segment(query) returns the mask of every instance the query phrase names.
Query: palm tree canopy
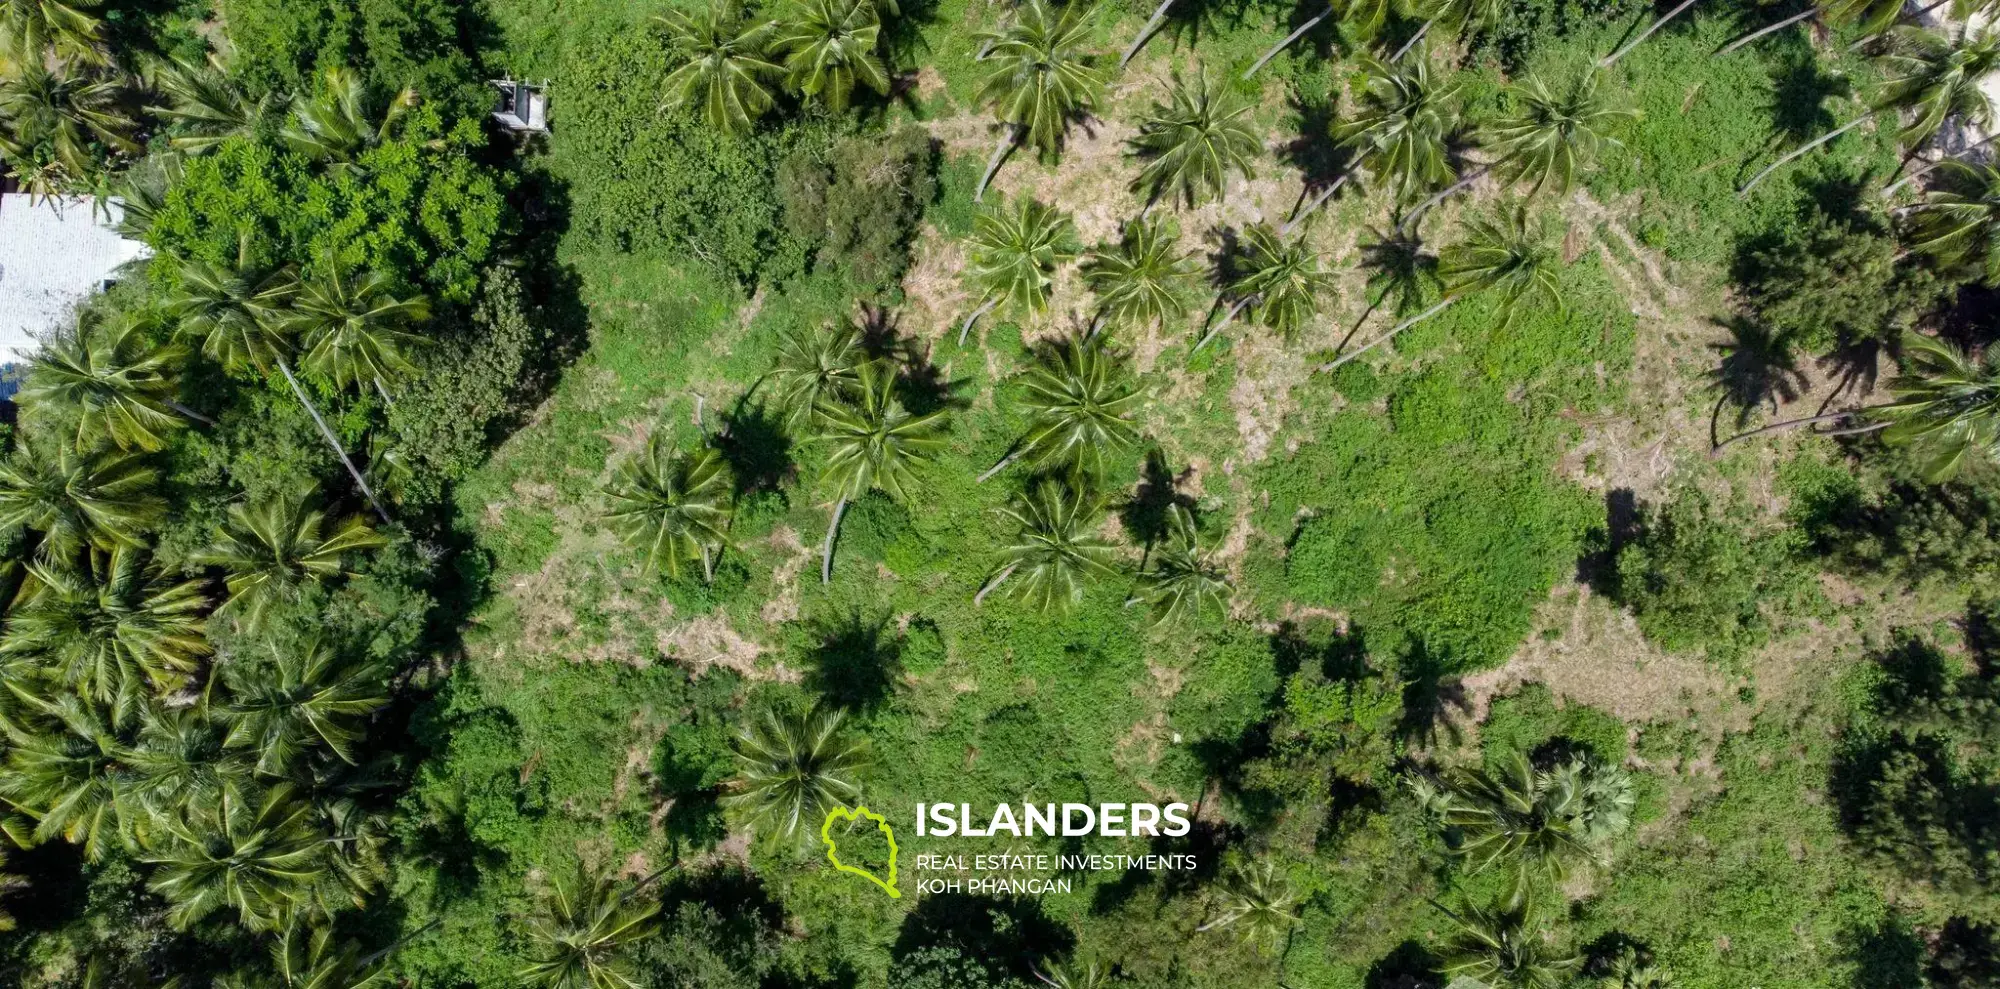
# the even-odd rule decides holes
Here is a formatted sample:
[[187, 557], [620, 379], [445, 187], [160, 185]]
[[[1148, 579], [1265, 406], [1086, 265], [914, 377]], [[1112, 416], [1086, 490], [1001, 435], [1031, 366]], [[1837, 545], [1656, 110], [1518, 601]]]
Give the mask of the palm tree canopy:
[[911, 413], [896, 395], [897, 375], [893, 367], [876, 360], [860, 366], [855, 392], [850, 401], [821, 400], [815, 411], [821, 431], [813, 438], [828, 445], [829, 451], [821, 482], [832, 488], [838, 498], [851, 500], [877, 488], [898, 500], [906, 498], [913, 482], [912, 465], [931, 459], [945, 444], [946, 409], [920, 414]]
[[1046, 308], [1052, 288], [1052, 277], [1056, 266], [1074, 256], [1073, 228], [1067, 215], [1037, 201], [1024, 198], [1016, 201], [1013, 207], [986, 211], [977, 216], [969, 249], [968, 276], [987, 296], [1001, 299], [1017, 313], [1039, 313]]
[[299, 364], [306, 370], [330, 381], [340, 388], [365, 387], [372, 381], [381, 387], [416, 372], [416, 366], [404, 355], [428, 341], [399, 328], [404, 324], [421, 322], [429, 317], [429, 301], [420, 295], [397, 299], [389, 275], [373, 271], [354, 277], [330, 268], [321, 275], [305, 280], [284, 321], [284, 332], [300, 341], [305, 350]]
[[1176, 244], [1177, 231], [1170, 221], [1155, 217], [1127, 222], [1119, 243], [1102, 245], [1089, 253], [1082, 268], [1082, 277], [1095, 295], [1099, 315], [1142, 327], [1180, 317], [1188, 311], [1187, 295], [1195, 274], [1195, 264]]
[[180, 128], [169, 142], [174, 149], [194, 156], [207, 152], [232, 137], [253, 134], [262, 123], [270, 109], [271, 97], [249, 99], [228, 75], [214, 55], [197, 65], [178, 58], [162, 66], [155, 75], [154, 86], [166, 99], [165, 104], [147, 106], [148, 111], [159, 115]]
[[608, 876], [588, 874], [580, 864], [573, 872], [555, 874], [540, 912], [532, 918], [528, 930], [536, 950], [536, 959], [516, 975], [528, 985], [553, 989], [639, 989], [646, 984], [630, 964], [629, 953], [633, 944], [657, 933], [658, 901], [633, 897]]
[[978, 35], [981, 42], [991, 44], [985, 60], [990, 66], [980, 81], [979, 97], [991, 103], [1000, 121], [1020, 129], [1027, 142], [1050, 152], [1059, 149], [1069, 124], [1094, 106], [1105, 77], [1084, 47], [1090, 39], [1090, 7], [1080, 0], [1055, 7], [1046, 0], [1026, 0], [1003, 30]]
[[1904, 341], [1906, 369], [1890, 383], [1894, 400], [1876, 413], [1893, 423], [1884, 434], [1885, 441], [1917, 445], [1927, 456], [1926, 477], [1936, 483], [1956, 475], [1970, 455], [2000, 455], [2000, 352], [1990, 347], [1979, 361], [1944, 341], [1913, 334]]
[[1454, 296], [1491, 290], [1498, 294], [1502, 311], [1509, 320], [1521, 301], [1533, 296], [1553, 307], [1560, 307], [1562, 298], [1559, 280], [1560, 254], [1551, 244], [1545, 225], [1530, 215], [1526, 202], [1510, 208], [1502, 205], [1493, 216], [1469, 220], [1467, 240], [1444, 249], [1438, 270], [1448, 293]]
[[24, 442], [0, 466], [0, 526], [23, 526], [42, 533], [41, 553], [44, 559], [64, 560], [86, 548], [143, 547], [143, 536], [165, 513], [165, 503], [154, 491], [160, 474], [138, 454], [107, 451], [80, 453], [64, 442], [50, 455], [44, 443]]
[[1192, 514], [1183, 506], [1176, 504], [1169, 507], [1167, 523], [1168, 541], [1155, 555], [1149, 568], [1141, 575], [1155, 625], [1166, 624], [1186, 618], [1198, 619], [1206, 613], [1226, 614], [1233, 587], [1227, 572], [1211, 553], [1203, 548]]
[[200, 339], [203, 352], [230, 371], [267, 373], [290, 347], [284, 315], [299, 286], [289, 269], [262, 271], [247, 264], [228, 269], [202, 261], [188, 260], [178, 267], [179, 290], [167, 301], [167, 312], [178, 321], [180, 334], [187, 339]]
[[101, 20], [84, 9], [97, 6], [100, 0], [0, 0], [0, 43], [15, 62], [41, 61], [44, 50], [52, 46], [58, 54], [90, 60], [101, 59]]
[[683, 564], [700, 559], [706, 573], [711, 556], [729, 543], [727, 532], [732, 516], [733, 476], [720, 451], [707, 444], [683, 455], [664, 434], [654, 433], [640, 454], [622, 463], [606, 491], [611, 504], [604, 517], [607, 525], [629, 546], [642, 552], [648, 570], [663, 564], [671, 577], [679, 579]]
[[1300, 921], [1293, 905], [1295, 898], [1278, 876], [1272, 863], [1267, 862], [1260, 866], [1240, 866], [1231, 876], [1226, 889], [1226, 906], [1218, 917], [1204, 925], [1202, 929], [1233, 928], [1241, 931], [1244, 941], [1258, 947], [1275, 947], [1282, 937]]
[[1512, 891], [1493, 904], [1468, 906], [1462, 915], [1453, 915], [1458, 930], [1447, 942], [1442, 972], [1448, 976], [1469, 978], [1500, 989], [1562, 989], [1580, 966], [1581, 958], [1552, 947], [1545, 939], [1538, 911], [1525, 885], [1517, 882]]
[[1637, 118], [1637, 112], [1617, 106], [1599, 87], [1600, 74], [1591, 70], [1577, 77], [1568, 88], [1557, 91], [1538, 76], [1530, 76], [1515, 87], [1519, 112], [1491, 126], [1489, 136], [1504, 165], [1505, 172], [1514, 180], [1532, 179], [1531, 195], [1546, 191], [1566, 193], [1579, 169], [1587, 167], [1603, 147], [1619, 144], [1608, 132], [1614, 125]]
[[874, 0], [795, 0], [788, 14], [778, 25], [772, 43], [775, 49], [786, 53], [784, 64], [788, 85], [798, 92], [823, 99], [833, 112], [845, 112], [855, 86], [864, 85], [878, 94], [888, 94], [890, 77], [878, 53], [880, 22]]
[[13, 680], [6, 684], [15, 699], [27, 707], [29, 717], [7, 719], [0, 724], [7, 738], [6, 772], [0, 774], [0, 801], [34, 820], [33, 841], [64, 840], [80, 847], [88, 861], [97, 862], [121, 836], [117, 782], [125, 750], [99, 710], [71, 693], [44, 699]]
[[831, 807], [852, 802], [861, 792], [856, 776], [870, 764], [865, 744], [842, 731], [845, 713], [827, 708], [800, 712], [765, 711], [763, 716], [747, 723], [735, 740], [739, 771], [725, 799], [747, 817], [753, 828], [789, 838], [798, 834], [802, 824], [809, 834]]
[[309, 804], [298, 798], [290, 784], [279, 784], [253, 803], [193, 808], [194, 814], [166, 826], [171, 839], [143, 860], [157, 866], [147, 886], [169, 902], [168, 920], [175, 928], [186, 929], [218, 910], [235, 908], [239, 923], [253, 931], [276, 931], [288, 927], [310, 903], [314, 887], [324, 874], [327, 844], [313, 826]]
[[1103, 510], [1101, 500], [1081, 486], [1044, 478], [999, 512], [1018, 526], [1013, 540], [1002, 548], [990, 585], [1012, 578], [1003, 587], [1010, 595], [1042, 611], [1068, 608], [1082, 599], [1085, 578], [1115, 574], [1115, 547], [1094, 532]]
[[1510, 750], [1498, 756], [1490, 768], [1458, 772], [1447, 777], [1445, 790], [1435, 801], [1442, 823], [1457, 829], [1461, 837], [1456, 850], [1475, 872], [1499, 863], [1516, 867], [1520, 878], [1564, 879], [1577, 864], [1604, 860], [1610, 842], [1630, 825], [1635, 798], [1630, 777], [1619, 768], [1583, 758], [1572, 759], [1547, 770], [1537, 770], [1522, 751]]
[[382, 669], [364, 661], [342, 661], [331, 647], [319, 640], [290, 647], [274, 647], [269, 664], [252, 664], [242, 657], [222, 667], [223, 679], [229, 689], [230, 703], [215, 714], [228, 725], [228, 745], [254, 754], [258, 773], [271, 776], [284, 776], [291, 765], [317, 745], [323, 745], [343, 761], [354, 764], [354, 745], [366, 734], [362, 720], [387, 702]]
[[765, 81], [783, 75], [783, 69], [766, 58], [775, 26], [773, 22], [746, 22], [745, 12], [736, 0], [712, 0], [694, 15], [672, 8], [654, 19], [666, 29], [671, 43], [686, 61], [667, 76], [663, 84], [668, 106], [700, 114], [710, 126], [725, 134], [747, 133], [754, 121], [770, 108], [774, 99]]
[[1995, 124], [1992, 100], [1982, 85], [2000, 68], [2000, 31], [1961, 32], [1956, 39], [1907, 25], [1890, 31], [1890, 49], [1880, 57], [1889, 76], [1873, 106], [1877, 112], [1901, 109], [1909, 114], [1897, 136], [1904, 146], [1914, 149], [1929, 141], [1949, 119], [1986, 131]]
[[1941, 166], [1944, 181], [1911, 214], [1905, 232], [1905, 242], [1911, 250], [1932, 255], [1944, 268], [1956, 270], [1991, 285], [2000, 285], [2000, 169], [1990, 164], [1972, 164], [1954, 161]]
[[781, 343], [776, 363], [766, 377], [775, 387], [777, 405], [785, 412], [788, 422], [795, 427], [810, 417], [817, 406], [824, 401], [838, 402], [846, 400], [858, 388], [860, 366], [866, 361], [858, 328], [851, 322], [843, 321], [814, 330], [788, 330]]
[[1394, 189], [1398, 201], [1408, 201], [1429, 188], [1450, 182], [1454, 176], [1446, 143], [1457, 125], [1456, 100], [1460, 87], [1457, 83], [1433, 84], [1425, 51], [1421, 46], [1409, 58], [1393, 67], [1371, 57], [1362, 57], [1360, 83], [1352, 88], [1361, 95], [1355, 116], [1334, 126], [1331, 134], [1339, 144], [1354, 149], [1364, 167]]
[[239, 804], [253, 788], [251, 763], [239, 752], [226, 747], [226, 729], [200, 707], [170, 709], [151, 704], [141, 712], [140, 727], [133, 746], [122, 754], [122, 771], [116, 779], [120, 795], [135, 817], [151, 822], [193, 812], [198, 808]]
[[77, 409], [76, 447], [87, 449], [104, 439], [124, 450], [158, 451], [166, 445], [168, 434], [186, 424], [167, 404], [178, 393], [177, 373], [185, 355], [177, 347], [156, 345], [153, 338], [160, 329], [158, 314], [150, 310], [124, 311], [108, 314], [86, 309], [68, 331], [43, 339], [16, 400], [31, 403], [45, 402]]
[[124, 109], [125, 88], [117, 79], [104, 77], [74, 64], [61, 63], [51, 68], [40, 56], [22, 60], [0, 78], [0, 149], [13, 164], [42, 160], [59, 164], [70, 182], [82, 182], [100, 171], [99, 147], [114, 151], [137, 152], [141, 147], [130, 134], [137, 126]]
[[1230, 293], [1241, 299], [1252, 299], [1249, 309], [1257, 320], [1282, 334], [1292, 334], [1317, 312], [1319, 294], [1332, 288], [1333, 278], [1320, 264], [1321, 256], [1310, 247], [1302, 234], [1286, 243], [1270, 225], [1259, 223], [1243, 230], [1243, 256], [1241, 273], [1230, 285]]
[[370, 111], [367, 85], [358, 73], [341, 65], [326, 71], [321, 89], [311, 98], [296, 102], [292, 117], [279, 134], [289, 147], [315, 161], [351, 165], [363, 152], [386, 141], [403, 115], [418, 102], [415, 90], [405, 89], [392, 98], [382, 112], [379, 122]]
[[1263, 151], [1263, 141], [1251, 118], [1252, 104], [1220, 82], [1211, 84], [1203, 70], [1192, 85], [1176, 74], [1168, 103], [1154, 105], [1140, 121], [1140, 133], [1132, 142], [1132, 151], [1148, 161], [1133, 184], [1151, 200], [1172, 194], [1192, 206], [1204, 196], [1221, 197], [1231, 171], [1254, 179], [1254, 159]]
[[1102, 336], [1072, 337], [1041, 349], [1035, 365], [1018, 378], [1023, 403], [1031, 412], [1030, 425], [1019, 441], [1018, 451], [1038, 472], [1062, 468], [1091, 478], [1104, 474], [1107, 459], [1131, 448], [1138, 438], [1137, 412], [1147, 395], [1127, 371], [1124, 355], [1112, 351]]
[[142, 550], [118, 547], [108, 552], [86, 551], [78, 562], [42, 560], [29, 566], [30, 580], [13, 610], [0, 653], [40, 659], [49, 677], [91, 702], [107, 707], [119, 724], [132, 722], [151, 694], [180, 690], [210, 650], [203, 636], [203, 617], [208, 601], [199, 581], [173, 581], [149, 562]]
[[315, 507], [313, 489], [307, 485], [289, 494], [228, 506], [226, 523], [217, 529], [215, 543], [193, 555], [193, 563], [225, 569], [229, 598], [219, 611], [242, 616], [249, 628], [258, 628], [271, 605], [293, 599], [302, 587], [342, 575], [341, 561], [346, 553], [383, 546], [389, 542], [357, 516], [329, 529], [323, 511]]
[[1462, 37], [1476, 35], [1490, 28], [1497, 23], [1505, 8], [1503, 0], [1417, 0], [1413, 13], [1436, 26]]
[[278, 989], [366, 989], [387, 983], [387, 966], [380, 960], [364, 963], [360, 945], [352, 941], [334, 942], [332, 926], [316, 925], [306, 932], [297, 927], [285, 929], [272, 944], [272, 967], [277, 979]]

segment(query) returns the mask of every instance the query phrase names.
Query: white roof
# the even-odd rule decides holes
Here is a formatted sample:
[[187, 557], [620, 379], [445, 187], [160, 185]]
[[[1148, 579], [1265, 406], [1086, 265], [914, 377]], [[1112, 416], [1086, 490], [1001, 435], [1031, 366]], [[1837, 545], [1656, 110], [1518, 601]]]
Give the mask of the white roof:
[[0, 194], [0, 363], [20, 362], [34, 352], [37, 338], [69, 318], [76, 303], [101, 287], [119, 266], [152, 253], [145, 244], [122, 237], [110, 227], [122, 214], [122, 204], [114, 198], [96, 209], [89, 198], [31, 200], [26, 194]]

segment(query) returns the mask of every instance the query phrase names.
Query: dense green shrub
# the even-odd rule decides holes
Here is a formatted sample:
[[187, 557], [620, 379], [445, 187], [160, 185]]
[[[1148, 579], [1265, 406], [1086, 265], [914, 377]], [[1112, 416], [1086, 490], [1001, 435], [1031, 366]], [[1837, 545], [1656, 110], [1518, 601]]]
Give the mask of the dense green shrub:
[[1245, 786], [1283, 796], [1287, 803], [1313, 800], [1323, 792], [1330, 779], [1365, 785], [1384, 781], [1401, 749], [1395, 733], [1403, 714], [1403, 682], [1394, 675], [1362, 669], [1330, 672], [1318, 664], [1311, 664], [1286, 679], [1281, 707], [1269, 726], [1269, 754], [1245, 766]]
[[1856, 576], [1882, 575], [1911, 586], [1935, 582], [1983, 583], [1992, 580], [2000, 561], [2000, 474], [1978, 460], [1951, 481], [1935, 485], [1922, 480], [1922, 465], [1905, 450], [1868, 443], [1862, 456], [1852, 462], [1852, 472], [1840, 465], [1801, 460], [1787, 467], [1782, 476], [1793, 498], [1789, 514], [1807, 538], [1809, 550], [1836, 570]]
[[1025, 989], [1022, 983], [992, 970], [980, 960], [951, 945], [934, 945], [913, 951], [895, 961], [890, 968], [888, 984], [892, 989]]
[[1499, 752], [1518, 751], [1538, 754], [1553, 741], [1564, 749], [1585, 749], [1607, 765], [1623, 765], [1629, 750], [1627, 727], [1618, 718], [1594, 707], [1574, 702], [1558, 705], [1555, 696], [1542, 684], [1530, 682], [1511, 694], [1493, 700], [1487, 718], [1480, 726], [1480, 745], [1489, 758]]
[[822, 162], [816, 153], [795, 153], [782, 164], [777, 177], [788, 232], [800, 241], [818, 245], [816, 264], [846, 272], [857, 286], [879, 289], [897, 284], [908, 265], [910, 241], [925, 210], [937, 194], [936, 157], [928, 131], [918, 127], [905, 127], [886, 135], [857, 135], [837, 140]]
[[461, 19], [470, 8], [447, 0], [219, 0], [217, 5], [227, 25], [232, 54], [231, 71], [254, 91], [293, 92], [309, 89], [318, 74], [334, 66], [355, 66], [383, 93], [413, 87], [426, 99], [444, 102], [456, 116], [483, 111], [489, 96], [463, 43]]
[[1801, 593], [1808, 579], [1792, 560], [1795, 548], [1788, 532], [1759, 532], [1745, 510], [1718, 508], [1700, 490], [1690, 488], [1647, 510], [1638, 535], [1618, 553], [1616, 600], [1633, 610], [1645, 635], [1670, 651], [1705, 649], [1710, 658], [1730, 661], [1767, 640], [1772, 625], [1765, 609], [1782, 610], [1788, 599]]
[[1804, 352], [1814, 354], [1867, 341], [1892, 342], [1934, 308], [1946, 288], [1929, 268], [1899, 262], [1902, 250], [1895, 238], [1878, 222], [1863, 218], [1845, 221], [1814, 210], [1801, 224], [1787, 224], [1760, 242], [1747, 245], [1735, 272], [1744, 305], [1776, 334]]

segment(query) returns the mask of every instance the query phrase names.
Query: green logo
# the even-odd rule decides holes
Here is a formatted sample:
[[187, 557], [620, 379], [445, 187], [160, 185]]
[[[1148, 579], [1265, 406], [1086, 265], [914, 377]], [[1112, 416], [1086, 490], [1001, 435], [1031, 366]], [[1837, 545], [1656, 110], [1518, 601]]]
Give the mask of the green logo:
[[[883, 817], [870, 811], [864, 806], [858, 806], [851, 810], [843, 806], [837, 806], [828, 812], [820, 832], [830, 862], [838, 871], [859, 875], [881, 887], [892, 898], [900, 898], [900, 893], [895, 886], [897, 871], [897, 847], [892, 828]], [[881, 879], [867, 869], [843, 863], [839, 857], [835, 840], [832, 836], [831, 830], [837, 818], [844, 818], [851, 822], [858, 822], [864, 819], [874, 822], [878, 830], [886, 837], [888, 846], [887, 881]]]

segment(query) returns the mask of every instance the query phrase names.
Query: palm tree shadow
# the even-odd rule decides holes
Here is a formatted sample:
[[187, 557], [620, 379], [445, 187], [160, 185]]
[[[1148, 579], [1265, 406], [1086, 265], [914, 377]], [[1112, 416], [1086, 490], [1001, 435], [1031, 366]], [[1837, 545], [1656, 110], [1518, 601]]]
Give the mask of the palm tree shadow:
[[1198, 51], [1204, 41], [1205, 33], [1238, 29], [1246, 23], [1248, 5], [1242, 0], [1177, 0], [1169, 10], [1166, 21], [1153, 39], [1148, 39], [1147, 46], [1157, 43], [1160, 35], [1167, 35], [1175, 50]]
[[759, 491], [775, 490], [794, 475], [796, 464], [791, 453], [793, 442], [782, 417], [762, 403], [747, 403], [747, 395], [739, 398], [735, 405], [721, 416], [721, 427], [713, 442], [733, 471], [737, 498]]
[[[1336, 103], [1328, 99], [1303, 99], [1293, 97], [1291, 107], [1298, 117], [1298, 138], [1282, 146], [1278, 153], [1282, 162], [1303, 172], [1303, 187], [1294, 212], [1303, 204], [1307, 196], [1318, 193], [1354, 167], [1355, 157], [1353, 151], [1334, 142], [1330, 135], [1338, 119]], [[1350, 178], [1348, 186], [1356, 186], [1356, 182]]]
[[947, 380], [942, 369], [932, 361], [930, 344], [902, 331], [898, 317], [883, 307], [864, 304], [860, 324], [863, 351], [872, 359], [888, 361], [897, 367], [897, 398], [913, 413], [921, 415], [947, 408], [968, 408], [971, 400], [958, 394], [968, 385], [965, 379]]
[[1827, 132], [1845, 121], [1826, 105], [1829, 100], [1847, 97], [1853, 93], [1852, 81], [1844, 76], [1823, 70], [1818, 60], [1808, 51], [1787, 55], [1772, 71], [1772, 98], [1769, 108], [1773, 125], [1772, 143], [1777, 146], [1795, 146]]
[[1451, 717], [1452, 712], [1467, 716], [1472, 710], [1472, 703], [1457, 675], [1443, 660], [1419, 640], [1413, 640], [1398, 662], [1399, 673], [1405, 682], [1403, 715], [1397, 726], [1397, 735], [1407, 743], [1433, 746], [1444, 740], [1452, 745], [1460, 742], [1462, 733]]
[[1180, 491], [1178, 486], [1192, 477], [1192, 466], [1177, 475], [1172, 472], [1161, 450], [1156, 447], [1148, 451], [1142, 469], [1141, 480], [1120, 511], [1120, 520], [1126, 532], [1143, 545], [1142, 569], [1154, 545], [1166, 536], [1169, 514], [1177, 506], [1193, 515], [1197, 507], [1196, 500]]
[[1782, 403], [1793, 401], [1803, 392], [1806, 382], [1792, 349], [1793, 333], [1773, 330], [1763, 322], [1741, 315], [1711, 322], [1730, 333], [1730, 339], [1708, 345], [1721, 356], [1716, 366], [1709, 373], [1709, 388], [1719, 395], [1711, 415], [1711, 444], [1719, 442], [1718, 425], [1725, 404], [1736, 407], [1735, 427], [1744, 428], [1755, 409], [1768, 405], [1774, 416]]
[[901, 669], [901, 642], [891, 628], [891, 615], [868, 616], [856, 609], [839, 618], [817, 620], [807, 627], [813, 642], [805, 656], [809, 669], [806, 679], [808, 686], [839, 707], [865, 712], [878, 709], [891, 696]]

